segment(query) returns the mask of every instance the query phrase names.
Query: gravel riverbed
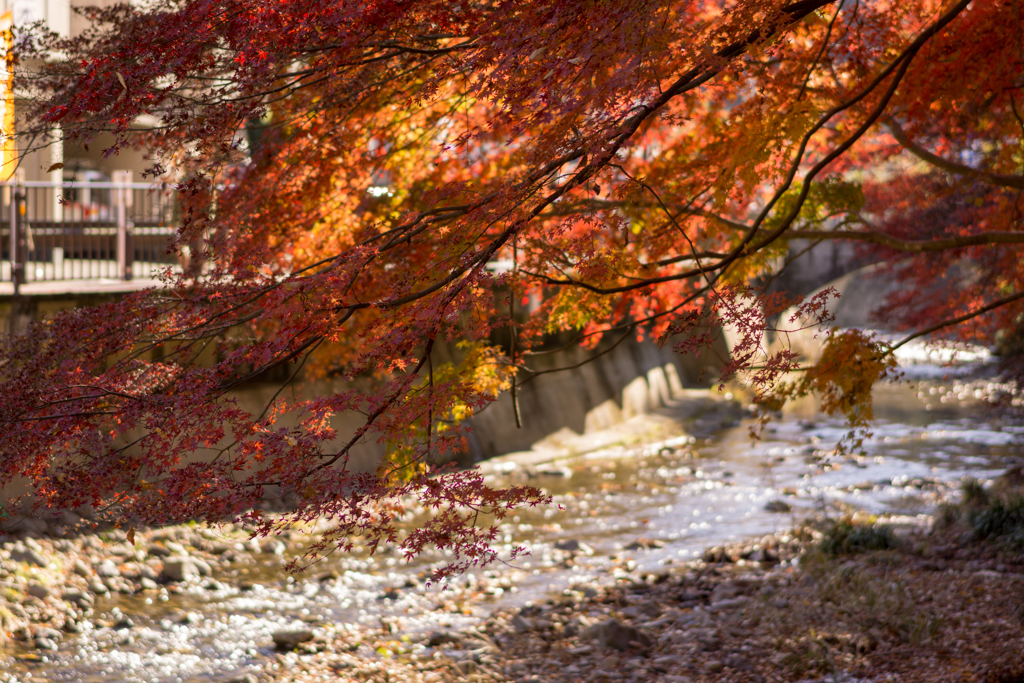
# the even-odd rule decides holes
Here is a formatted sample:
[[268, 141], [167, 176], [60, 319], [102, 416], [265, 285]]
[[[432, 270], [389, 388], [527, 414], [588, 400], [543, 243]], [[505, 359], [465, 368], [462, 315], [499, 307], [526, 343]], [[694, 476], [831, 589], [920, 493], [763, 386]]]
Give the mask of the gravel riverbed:
[[[540, 467], [495, 467], [496, 483], [527, 478], [549, 490], [564, 510], [525, 511], [502, 527], [503, 548], [522, 542], [532, 553], [521, 562], [468, 573], [442, 591], [425, 580], [443, 557], [426, 557], [410, 566], [394, 553], [336, 555], [294, 577], [281, 569], [323, 528], [296, 529], [280, 537], [254, 540], [239, 526], [136, 529], [133, 544], [123, 528], [77, 533], [51, 526], [0, 538], [0, 681], [207, 683], [290, 681], [660, 681], [941, 680], [1014, 681], [1024, 646], [1024, 569], [1018, 549], [974, 537], [967, 521], [944, 520], [943, 506], [959, 499], [961, 478], [971, 474], [996, 485], [999, 473], [1021, 465], [1021, 427], [972, 403], [975, 385], [934, 382], [885, 390], [878, 400], [880, 421], [866, 455], [832, 460], [820, 451], [842, 427], [813, 413], [787, 416], [771, 427], [763, 442], [749, 443], [744, 424], [710, 438], [624, 443]], [[821, 551], [831, 537], [827, 522], [804, 523], [821, 512], [868, 529], [892, 529], [899, 542], [855, 553]]]

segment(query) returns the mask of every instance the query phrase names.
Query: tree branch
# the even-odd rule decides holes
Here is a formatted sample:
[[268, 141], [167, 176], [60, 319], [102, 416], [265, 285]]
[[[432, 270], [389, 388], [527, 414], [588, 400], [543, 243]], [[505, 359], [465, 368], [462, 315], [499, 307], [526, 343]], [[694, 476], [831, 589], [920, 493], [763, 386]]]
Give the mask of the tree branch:
[[948, 160], [931, 152], [909, 139], [905, 132], [892, 117], [886, 119], [884, 123], [896, 141], [915, 156], [925, 162], [942, 170], [958, 175], [970, 177], [992, 185], [1019, 190], [1024, 190], [1024, 176], [993, 173]]

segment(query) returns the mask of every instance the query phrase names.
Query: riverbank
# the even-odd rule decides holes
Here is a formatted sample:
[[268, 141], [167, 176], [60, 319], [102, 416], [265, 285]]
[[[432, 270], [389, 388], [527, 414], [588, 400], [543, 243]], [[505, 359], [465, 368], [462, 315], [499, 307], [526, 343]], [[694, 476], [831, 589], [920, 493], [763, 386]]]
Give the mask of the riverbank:
[[[657, 572], [638, 570], [635, 559], [654, 549], [641, 542], [613, 556], [606, 580], [566, 585], [560, 597], [516, 609], [500, 609], [485, 617], [490, 587], [475, 583], [434, 594], [423, 614], [383, 619], [376, 628], [354, 623], [291, 623], [254, 647], [251, 667], [223, 681], [297, 683], [316, 681], [455, 681], [497, 682], [618, 681], [678, 683], [716, 681], [756, 683], [822, 679], [854, 681], [970, 681], [1008, 683], [1024, 678], [1024, 508], [1021, 469], [1015, 469], [987, 489], [969, 483], [957, 504], [946, 503], [937, 518], [878, 518], [862, 515], [808, 522], [791, 531], [710, 549], [699, 559], [669, 564]], [[121, 530], [73, 539], [21, 538], [0, 546], [0, 618], [14, 648], [7, 652], [22, 672], [0, 675], [8, 681], [35, 679], [33, 669], [46, 663], [62, 639], [89, 638], [97, 629], [116, 634], [124, 644], [138, 627], [129, 615], [99, 607], [114, 594], [132, 595], [157, 609], [174, 594], [217, 595], [259, 592], [244, 568], [257, 562], [278, 564], [302, 546], [302, 537], [248, 541], [243, 530], [178, 527], [138, 532], [133, 546]], [[198, 613], [168, 613], [159, 624], [168, 633], [203, 618]], [[561, 549], [562, 564], [571, 565], [589, 552], [585, 544], [568, 542]], [[377, 600], [397, 600], [399, 589], [388, 589]], [[330, 573], [316, 578], [323, 584], [342, 578]], [[406, 631], [415, 617], [421, 628]], [[481, 617], [465, 627], [469, 615]]]
[[[414, 640], [390, 633], [350, 632], [317, 643], [318, 654], [284, 653], [266, 679], [283, 683], [305, 683], [317, 680], [415, 682], [461, 680], [487, 682], [613, 681], [687, 683], [718, 681], [757, 683], [823, 679], [837, 681], [969, 681], [1007, 683], [1024, 680], [1024, 518], [1019, 487], [1011, 496], [980, 506], [970, 500], [959, 506], [947, 505], [937, 524], [893, 526], [866, 516], [816, 521], [787, 534], [709, 550], [703, 558], [644, 576], [632, 574], [624, 557], [610, 585], [574, 587], [558, 599], [516, 610], [500, 610], [477, 627], [459, 632], [439, 631]], [[994, 487], [1006, 494], [1006, 477]]]

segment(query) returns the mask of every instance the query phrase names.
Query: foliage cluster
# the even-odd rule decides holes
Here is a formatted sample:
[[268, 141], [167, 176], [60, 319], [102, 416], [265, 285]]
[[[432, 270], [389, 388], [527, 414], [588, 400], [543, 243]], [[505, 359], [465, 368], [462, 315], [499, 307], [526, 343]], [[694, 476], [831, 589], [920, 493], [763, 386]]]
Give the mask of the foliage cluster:
[[857, 522], [849, 518], [844, 518], [830, 523], [823, 531], [823, 536], [820, 542], [820, 550], [829, 555], [845, 555], [871, 551], [887, 550], [898, 548], [900, 544], [898, 538], [890, 526], [871, 523]]
[[[177, 186], [185, 208], [176, 247], [194, 249], [191, 266], [158, 290], [93, 309], [68, 312], [5, 341], [0, 351], [0, 484], [27, 477], [39, 505], [56, 509], [91, 503], [113, 516], [152, 523], [242, 516], [271, 486], [301, 501], [292, 521], [328, 516], [338, 524], [334, 544], [398, 542], [412, 555], [433, 544], [452, 554], [455, 568], [492, 560], [495, 527], [481, 523], [548, 500], [529, 486], [494, 491], [477, 473], [441, 470], [440, 457], [464, 446], [466, 420], [532, 376], [531, 363], [550, 334], [566, 333], [588, 350], [640, 334], [689, 353], [704, 353], [730, 327], [738, 334], [724, 372], [752, 385], [765, 407], [813, 391], [862, 434], [870, 418], [871, 385], [890, 374], [892, 349], [858, 330], [831, 335], [822, 362], [808, 368], [785, 341], [792, 332], [829, 323], [828, 294], [805, 300], [774, 293], [770, 285], [798, 254], [818, 242], [853, 242], [905, 284], [882, 307], [887, 320], [921, 335], [947, 333], [986, 341], [1024, 312], [1021, 15], [1017, 3], [994, 0], [698, 0], [540, 0], [500, 4], [458, 0], [279, 3], [266, 0], [156, 0], [81, 11], [91, 23], [79, 36], [20, 33], [18, 78], [27, 93], [25, 139], [43, 145], [56, 130], [69, 143], [103, 145], [107, 154], [138, 146], [152, 158], [151, 173]], [[259, 413], [241, 410], [232, 391], [279, 368], [342, 383], [321, 395], [288, 400], [279, 391]], [[413, 499], [437, 514], [433, 521], [401, 539], [394, 525]], [[356, 467], [359, 447], [384, 452], [376, 470]], [[441, 358], [438, 346], [467, 343], [460, 358]], [[282, 523], [248, 512], [261, 534]], [[340, 428], [341, 416], [358, 416], [359, 426]], [[768, 331], [784, 343], [768, 347]]]
[[989, 541], [1003, 546], [1013, 552], [1024, 552], [1024, 489], [1019, 481], [1014, 481], [1014, 477], [1020, 477], [1019, 470], [1011, 470], [997, 480], [989, 489], [976, 479], [969, 477], [962, 482], [960, 503], [944, 505], [939, 520], [943, 526], [966, 529], [966, 537], [973, 541]]

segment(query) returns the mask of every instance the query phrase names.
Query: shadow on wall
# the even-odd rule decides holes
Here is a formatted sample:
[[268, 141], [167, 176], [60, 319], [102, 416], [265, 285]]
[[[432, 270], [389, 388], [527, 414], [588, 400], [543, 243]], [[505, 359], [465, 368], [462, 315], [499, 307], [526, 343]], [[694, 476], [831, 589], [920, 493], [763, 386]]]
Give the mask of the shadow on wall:
[[720, 334], [716, 346], [699, 357], [683, 356], [673, 351], [671, 341], [661, 348], [651, 341], [638, 341], [632, 336], [591, 362], [583, 362], [602, 350], [588, 351], [576, 347], [548, 356], [539, 356], [530, 361], [531, 368], [540, 371], [566, 367], [571, 369], [538, 376], [521, 387], [518, 394], [522, 428], [516, 427], [511, 394], [506, 392], [470, 420], [469, 451], [461, 460], [467, 464], [511, 452], [527, 450], [546, 437], [566, 428], [581, 435], [600, 431], [638, 415], [652, 412], [681, 397], [684, 387], [709, 386], [717, 377], [715, 370], [727, 355], [725, 340]]

